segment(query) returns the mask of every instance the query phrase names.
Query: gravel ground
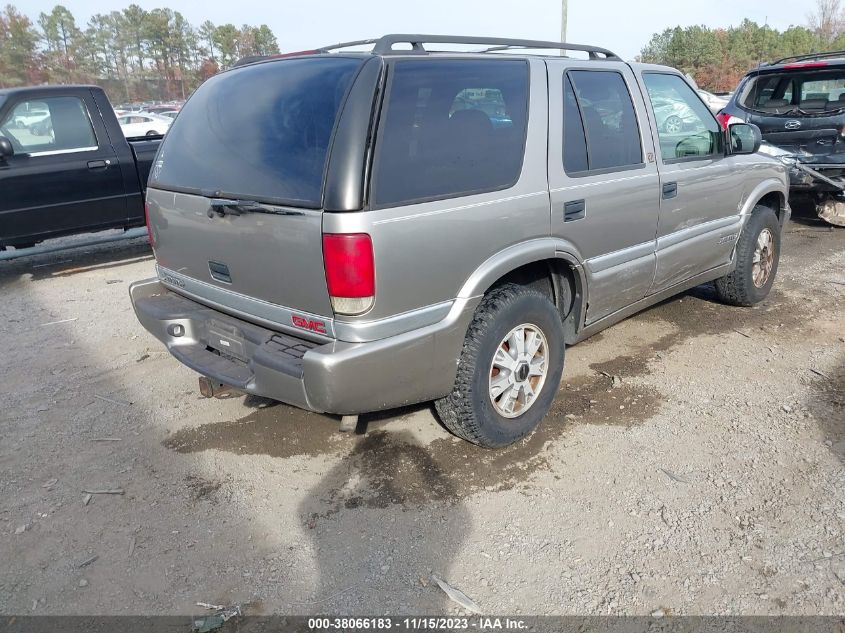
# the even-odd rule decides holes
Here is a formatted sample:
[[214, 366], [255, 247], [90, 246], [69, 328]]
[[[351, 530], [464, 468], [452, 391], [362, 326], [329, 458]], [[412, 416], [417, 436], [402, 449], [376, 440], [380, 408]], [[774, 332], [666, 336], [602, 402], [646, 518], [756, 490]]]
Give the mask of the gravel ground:
[[[170, 357], [136, 322], [128, 301], [127, 283], [153, 274], [153, 261], [143, 239], [1, 263], [0, 385], [0, 613], [81, 614], [196, 613], [196, 601], [246, 605], [245, 613], [453, 613], [460, 609], [429, 581], [432, 571], [495, 614], [845, 614], [845, 269], [845, 232], [800, 219], [788, 227], [778, 281], [768, 301], [750, 310], [717, 305], [706, 286], [672, 299], [569, 349], [560, 396], [538, 433], [516, 446], [491, 453], [454, 439], [439, 426], [428, 404], [367, 416], [368, 433], [350, 437], [337, 433], [338, 420], [253, 397], [204, 400], [198, 394], [195, 374]], [[94, 494], [86, 505], [84, 490], [119, 489], [126, 494]]]

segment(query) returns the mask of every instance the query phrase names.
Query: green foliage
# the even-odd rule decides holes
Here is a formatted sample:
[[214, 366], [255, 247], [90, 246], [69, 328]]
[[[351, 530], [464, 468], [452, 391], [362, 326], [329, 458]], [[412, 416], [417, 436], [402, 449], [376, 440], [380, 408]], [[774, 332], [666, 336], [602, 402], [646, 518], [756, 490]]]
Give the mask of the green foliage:
[[212, 38], [217, 49], [220, 58], [220, 62], [223, 67], [229, 67], [241, 56], [239, 43], [240, 39], [240, 32], [233, 24], [225, 24], [215, 28]]
[[266, 24], [255, 27], [246, 24], [238, 28], [231, 24], [216, 26], [208, 19], [195, 29], [180, 13], [169, 8], [146, 10], [134, 3], [126, 8], [92, 16], [86, 25], [78, 25], [71, 11], [60, 4], [38, 16], [37, 25], [10, 4], [0, 14], [0, 87], [42, 83], [97, 83], [106, 87], [115, 101], [185, 97], [203, 80], [244, 56], [279, 53], [279, 47], [275, 36]]
[[[845, 32], [838, 32], [831, 38], [807, 26], [791, 26], [783, 32], [747, 19], [738, 25], [724, 29], [711, 29], [705, 26], [677, 27], [654, 34], [643, 48], [638, 58], [642, 61], [673, 66], [692, 76], [701, 87], [712, 90], [732, 90], [747, 71], [760, 63], [798, 54], [845, 49]], [[823, 19], [824, 28], [830, 32], [830, 19]], [[810, 15], [810, 23], [819, 22], [818, 15]]]
[[277, 54], [280, 52], [277, 40], [271, 29], [265, 24], [261, 24], [253, 33], [254, 39], [255, 53], [261, 55], [266, 55]]
[[7, 5], [0, 15], [0, 86], [14, 86], [25, 85], [36, 79], [38, 59], [37, 45], [39, 40], [39, 35], [28, 18], [20, 13], [11, 5]]
[[55, 83], [70, 83], [78, 80], [81, 63], [81, 59], [85, 54], [84, 50], [87, 44], [81, 31], [77, 26], [73, 15], [67, 8], [57, 4], [49, 14], [41, 13], [38, 20], [38, 24], [41, 28], [46, 49], [44, 54], [46, 63], [45, 68], [48, 81]]

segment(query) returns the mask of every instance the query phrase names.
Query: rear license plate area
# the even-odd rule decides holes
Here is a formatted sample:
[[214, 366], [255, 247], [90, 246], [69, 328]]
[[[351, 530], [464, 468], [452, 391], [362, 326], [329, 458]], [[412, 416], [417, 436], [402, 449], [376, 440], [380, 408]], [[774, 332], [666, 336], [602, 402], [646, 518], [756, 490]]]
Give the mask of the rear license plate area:
[[207, 343], [208, 347], [224, 356], [232, 357], [243, 362], [247, 362], [243, 335], [238, 328], [227, 324], [212, 320], [207, 323]]

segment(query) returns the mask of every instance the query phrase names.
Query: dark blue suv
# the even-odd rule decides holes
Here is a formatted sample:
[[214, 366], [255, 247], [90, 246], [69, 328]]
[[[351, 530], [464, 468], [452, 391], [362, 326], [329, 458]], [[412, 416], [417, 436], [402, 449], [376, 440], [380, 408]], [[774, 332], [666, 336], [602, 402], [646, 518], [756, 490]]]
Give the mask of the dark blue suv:
[[740, 121], [757, 124], [765, 142], [762, 151], [779, 156], [791, 166], [791, 197], [795, 206], [811, 204], [820, 217], [831, 224], [845, 226], [845, 50], [826, 53], [790, 57], [756, 67], [744, 77], [729, 102], [718, 116], [723, 125]]

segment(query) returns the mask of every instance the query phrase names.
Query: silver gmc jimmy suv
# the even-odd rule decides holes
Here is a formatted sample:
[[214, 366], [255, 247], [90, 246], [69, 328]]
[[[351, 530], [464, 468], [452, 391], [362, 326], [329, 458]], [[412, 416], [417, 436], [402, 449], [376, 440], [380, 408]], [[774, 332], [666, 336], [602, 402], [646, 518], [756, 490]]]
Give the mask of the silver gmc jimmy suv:
[[[391, 35], [243, 65], [210, 78], [191, 96], [163, 141], [152, 169], [147, 192], [148, 227], [157, 262], [157, 277], [132, 284], [130, 294], [138, 319], [180, 361], [201, 374], [207, 396], [216, 386], [269, 397], [309, 410], [347, 416], [434, 399], [442, 423], [457, 436], [484, 447], [501, 447], [531, 433], [549, 409], [561, 381], [565, 347], [668, 297], [705, 282], [715, 282], [717, 296], [727, 304], [748, 306], [765, 299], [777, 274], [782, 228], [789, 215], [787, 173], [780, 163], [759, 154], [760, 132], [743, 122], [724, 130], [682, 74], [671, 68], [625, 62], [606, 49], [549, 42], [470, 37]], [[434, 51], [431, 44], [475, 45], [477, 53]], [[529, 54], [530, 49], [576, 51], [576, 56]], [[348, 52], [351, 44], [370, 45], [369, 52]]]

